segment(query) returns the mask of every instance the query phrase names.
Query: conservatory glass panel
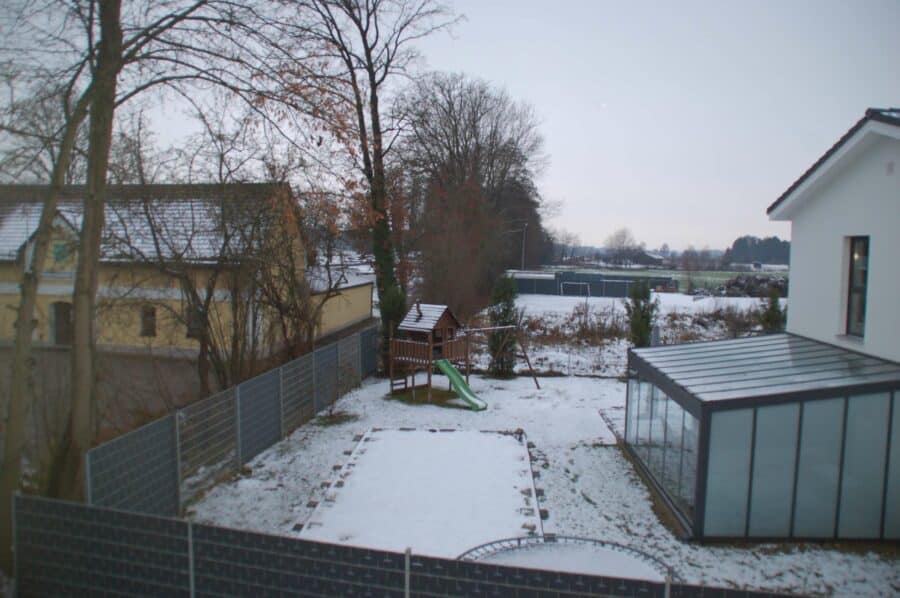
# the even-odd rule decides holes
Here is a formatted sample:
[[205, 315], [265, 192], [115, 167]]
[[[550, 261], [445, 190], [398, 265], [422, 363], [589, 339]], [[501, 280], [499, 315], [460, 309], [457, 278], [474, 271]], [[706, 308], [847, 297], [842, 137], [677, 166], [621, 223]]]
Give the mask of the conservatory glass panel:
[[799, 537], [831, 537], [834, 533], [834, 520], [837, 502], [838, 477], [840, 464], [843, 409], [844, 399], [829, 399], [803, 403], [803, 409], [797, 481], [793, 535]]
[[698, 448], [698, 436], [699, 424], [697, 418], [685, 411], [683, 433], [683, 442], [680, 486], [680, 497], [689, 510], [689, 513], [692, 517], [695, 504], [695, 494]]
[[704, 530], [707, 536], [743, 536], [745, 532], [750, 469], [750, 454], [753, 410], [749, 409], [713, 413], [711, 420]]
[[889, 468], [887, 487], [884, 533], [886, 539], [900, 539], [900, 397], [900, 391], [894, 391], [893, 396], [893, 408], [890, 445]]
[[639, 399], [637, 413], [637, 436], [635, 446], [637, 452], [642, 460], [647, 464], [650, 424], [651, 409], [650, 394], [651, 384], [641, 381], [638, 385], [638, 393]]
[[634, 444], [636, 435], [637, 412], [638, 394], [638, 381], [634, 378], [629, 378], [627, 385], [627, 415], [625, 435], [627, 444]]
[[890, 393], [850, 396], [848, 402], [838, 535], [844, 538], [876, 538], [880, 536], [881, 517], [884, 482], [889, 403]]
[[668, 494], [675, 499], [679, 496], [679, 484], [681, 467], [682, 443], [681, 445], [683, 427], [684, 411], [674, 400], [669, 399], [667, 406], [665, 426], [666, 430], [666, 437], [664, 455], [664, 464], [661, 481]]
[[796, 450], [797, 430], [800, 408], [799, 403], [757, 408], [756, 435], [754, 452], [749, 531], [749, 536], [770, 537], [789, 535]]
[[651, 410], [650, 433], [650, 443], [648, 465], [657, 480], [662, 481], [665, 434], [665, 425], [666, 409], [668, 401], [668, 397], [656, 387], [651, 385]]

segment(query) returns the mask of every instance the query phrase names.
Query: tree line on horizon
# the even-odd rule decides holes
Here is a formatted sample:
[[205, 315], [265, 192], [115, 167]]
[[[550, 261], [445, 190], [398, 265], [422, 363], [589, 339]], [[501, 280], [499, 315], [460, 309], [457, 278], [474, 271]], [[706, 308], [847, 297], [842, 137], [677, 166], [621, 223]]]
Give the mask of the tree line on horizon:
[[707, 248], [697, 249], [692, 245], [681, 251], [671, 249], [667, 243], [662, 243], [659, 248], [648, 249], [646, 243], [637, 241], [628, 228], [621, 228], [608, 236], [601, 247], [582, 245], [577, 235], [562, 229], [551, 230], [552, 254], [553, 263], [561, 263], [590, 260], [611, 265], [659, 265], [660, 259], [662, 265], [687, 270], [727, 270], [734, 264], [750, 264], [755, 263], [779, 265], [789, 265], [790, 253], [790, 242], [774, 236], [762, 238], [746, 234], [738, 238], [725, 251]]

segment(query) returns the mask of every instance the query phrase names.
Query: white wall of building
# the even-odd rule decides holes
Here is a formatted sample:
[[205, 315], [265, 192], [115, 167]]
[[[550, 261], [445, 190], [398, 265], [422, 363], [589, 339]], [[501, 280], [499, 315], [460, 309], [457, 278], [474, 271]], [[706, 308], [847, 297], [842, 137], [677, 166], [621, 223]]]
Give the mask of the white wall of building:
[[[834, 166], [787, 216], [792, 219], [789, 305], [787, 331], [900, 363], [900, 139], [878, 135], [859, 152]], [[852, 236], [870, 236], [866, 319], [864, 338], [845, 336], [849, 265], [848, 238]]]

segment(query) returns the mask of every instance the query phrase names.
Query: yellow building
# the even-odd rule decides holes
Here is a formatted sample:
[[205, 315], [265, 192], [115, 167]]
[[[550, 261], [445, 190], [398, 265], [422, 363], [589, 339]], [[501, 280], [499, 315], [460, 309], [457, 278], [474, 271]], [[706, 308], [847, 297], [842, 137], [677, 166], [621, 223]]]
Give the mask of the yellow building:
[[[236, 337], [265, 357], [284, 346], [285, 317], [314, 317], [315, 337], [328, 336], [372, 318], [372, 282], [339, 274], [332, 278], [338, 282], [324, 285], [316, 268], [309, 268], [300, 232], [298, 206], [287, 185], [254, 184], [128, 185], [111, 187], [106, 207], [98, 288], [97, 344], [112, 349], [131, 350], [162, 349], [190, 354], [200, 349], [198, 338], [204, 329], [217, 347], [230, 347]], [[81, 223], [83, 187], [66, 188], [55, 217], [52, 239], [38, 293], [35, 340], [38, 344], [67, 345], [71, 338], [71, 298], [77, 258], [77, 240]], [[12, 340], [23, 267], [30, 264], [31, 248], [46, 191], [43, 186], [0, 185], [0, 340]]]

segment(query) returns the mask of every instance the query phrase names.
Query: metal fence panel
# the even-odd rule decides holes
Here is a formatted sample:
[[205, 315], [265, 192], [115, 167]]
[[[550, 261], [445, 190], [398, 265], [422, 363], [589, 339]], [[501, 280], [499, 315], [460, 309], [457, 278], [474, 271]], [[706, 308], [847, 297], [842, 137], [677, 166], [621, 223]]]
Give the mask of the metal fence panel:
[[182, 504], [192, 497], [210, 481], [217, 479], [223, 472], [237, 470], [236, 420], [235, 415], [235, 390], [231, 388], [177, 411], [178, 435], [180, 446], [180, 463], [182, 486]]
[[379, 332], [377, 327], [373, 327], [362, 331], [359, 334], [361, 357], [361, 376], [364, 378], [374, 374], [377, 370]]
[[[75, 595], [256, 596], [269, 595], [288, 596], [403, 596], [405, 583], [405, 554], [330, 544], [184, 522], [176, 519], [130, 513], [106, 508], [29, 496], [17, 496], [14, 503], [16, 595], [21, 596]], [[501, 596], [625, 596], [660, 597], [667, 594], [663, 583], [504, 566], [487, 563], [412, 556], [409, 569], [410, 594], [423, 597], [456, 595]], [[672, 583], [671, 597], [760, 598], [777, 594]]]
[[292, 596], [402, 596], [404, 584], [404, 555], [340, 546], [201, 525], [193, 525], [193, 540], [196, 596], [242, 595], [247, 596], [269, 595]]
[[286, 433], [292, 431], [313, 417], [315, 413], [314, 408], [314, 397], [315, 391], [313, 382], [314, 372], [314, 358], [312, 354], [308, 354], [281, 367], [282, 379], [284, 429]]
[[411, 563], [411, 592], [418, 596], [457, 596], [480, 595], [490, 596], [527, 595], [580, 596], [640, 596], [645, 597], [664, 596], [664, 586], [659, 583], [640, 580], [622, 579], [521, 568], [468, 561], [449, 561], [445, 559], [413, 556]]
[[338, 366], [338, 357], [337, 344], [330, 344], [315, 351], [315, 413], [320, 412], [334, 402], [337, 398], [338, 388], [337, 384]]
[[86, 479], [89, 504], [125, 509], [135, 512], [169, 516], [177, 515], [179, 511], [179, 480], [177, 460], [175, 416], [169, 415], [88, 451], [86, 459]]
[[261, 452], [280, 440], [281, 436], [280, 371], [275, 369], [247, 381], [239, 385], [239, 399], [238, 403], [240, 455], [241, 465], [249, 461]]
[[108, 592], [123, 595], [147, 595], [190, 596], [190, 561], [187, 523], [179, 520], [143, 515], [42, 498], [17, 496], [15, 500], [15, 574], [18, 597], [47, 596], [101, 595]]
[[360, 365], [359, 342], [358, 335], [354, 334], [338, 341], [338, 391], [339, 397], [358, 387], [361, 381], [360, 370]]

